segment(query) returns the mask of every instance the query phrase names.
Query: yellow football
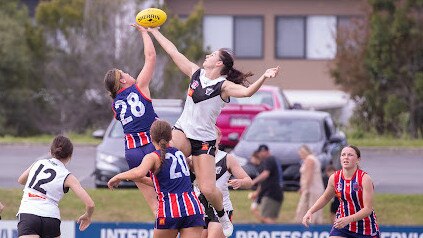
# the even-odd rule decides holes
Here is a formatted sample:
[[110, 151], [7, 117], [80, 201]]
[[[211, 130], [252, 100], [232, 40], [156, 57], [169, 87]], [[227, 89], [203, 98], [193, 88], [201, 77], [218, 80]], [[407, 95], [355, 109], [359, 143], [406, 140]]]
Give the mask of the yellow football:
[[148, 8], [139, 12], [136, 16], [136, 22], [141, 26], [148, 28], [153, 28], [158, 27], [165, 23], [166, 19], [167, 19], [167, 15], [163, 10], [156, 8]]

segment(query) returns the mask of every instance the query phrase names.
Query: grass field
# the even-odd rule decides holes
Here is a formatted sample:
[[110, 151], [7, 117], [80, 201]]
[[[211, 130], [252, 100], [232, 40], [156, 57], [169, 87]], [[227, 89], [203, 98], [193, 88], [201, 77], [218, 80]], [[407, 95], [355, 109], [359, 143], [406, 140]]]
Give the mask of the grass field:
[[[138, 222], [153, 222], [153, 216], [139, 191], [135, 189], [120, 189], [111, 191], [106, 189], [92, 189], [87, 191], [89, 192], [96, 204], [96, 208], [93, 220], [98, 221], [115, 221]], [[386, 225], [423, 225], [423, 195], [404, 195], [382, 194], [376, 194], [374, 205], [379, 224]], [[250, 202], [247, 198], [248, 191], [231, 191], [231, 198], [235, 208], [234, 219], [234, 223], [258, 223], [249, 211]], [[6, 207], [2, 214], [3, 220], [13, 220], [18, 209], [22, 193], [21, 189], [0, 189], [0, 200]], [[84, 205], [76, 198], [71, 191], [63, 199], [60, 204], [62, 220], [75, 220], [84, 212]], [[298, 194], [294, 192], [285, 192], [285, 198], [278, 221], [281, 223], [293, 223], [297, 202], [299, 198]], [[324, 208], [325, 219], [325, 223], [329, 223], [329, 210], [328, 206]]]

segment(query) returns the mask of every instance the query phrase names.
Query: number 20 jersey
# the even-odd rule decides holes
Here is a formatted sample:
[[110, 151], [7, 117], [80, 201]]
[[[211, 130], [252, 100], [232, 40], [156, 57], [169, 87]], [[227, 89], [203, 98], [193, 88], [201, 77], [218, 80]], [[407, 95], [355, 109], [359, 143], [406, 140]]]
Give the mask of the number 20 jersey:
[[[190, 177], [189, 167], [187, 165], [185, 157], [182, 152], [172, 147], [168, 147], [166, 150], [166, 155], [164, 160], [158, 173], [156, 174], [150, 172], [150, 176], [153, 182], [158, 198], [157, 218], [169, 217], [173, 218], [177, 218], [189, 216], [197, 214], [204, 214], [203, 210], [197, 197], [194, 193]], [[160, 150], [156, 150], [155, 152], [160, 158]]]
[[117, 94], [112, 106], [115, 116], [115, 118], [121, 122], [124, 130], [125, 135], [126, 149], [138, 148], [151, 142], [150, 133], [150, 127], [157, 117], [157, 115], [154, 110], [151, 99], [147, 98], [141, 91], [138, 86], [135, 84], [127, 88], [120, 90]]
[[46, 159], [40, 160], [34, 163], [31, 168], [29, 174], [25, 187], [18, 214], [23, 213], [31, 214], [43, 217], [48, 217], [60, 219], [60, 212], [58, 206], [59, 201], [68, 190], [64, 188], [64, 183], [67, 177], [70, 173], [61, 161], [52, 157], [51, 159]]

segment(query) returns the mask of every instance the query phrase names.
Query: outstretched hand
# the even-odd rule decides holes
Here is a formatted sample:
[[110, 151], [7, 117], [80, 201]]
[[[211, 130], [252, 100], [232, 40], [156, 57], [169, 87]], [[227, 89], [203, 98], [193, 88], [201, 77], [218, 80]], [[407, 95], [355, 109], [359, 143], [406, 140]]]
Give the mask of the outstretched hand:
[[107, 186], [108, 184], [108, 188], [112, 190], [117, 187], [118, 187], [119, 184], [121, 180], [117, 178], [116, 177], [115, 175], [114, 177], [109, 180]]
[[311, 221], [312, 214], [309, 212], [307, 212], [304, 216], [302, 222], [303, 225], [307, 227], [308, 227]]
[[80, 231], [84, 231], [91, 223], [91, 217], [86, 213], [84, 214], [78, 218], [77, 223], [79, 223], [79, 229]]
[[278, 66], [274, 68], [271, 68], [267, 69], [263, 75], [264, 77], [268, 78], [272, 78], [276, 77], [280, 69], [280, 67]]
[[130, 25], [135, 28], [140, 32], [142, 33], [143, 32], [147, 32], [146, 28], [143, 27], [138, 24], [134, 23]]

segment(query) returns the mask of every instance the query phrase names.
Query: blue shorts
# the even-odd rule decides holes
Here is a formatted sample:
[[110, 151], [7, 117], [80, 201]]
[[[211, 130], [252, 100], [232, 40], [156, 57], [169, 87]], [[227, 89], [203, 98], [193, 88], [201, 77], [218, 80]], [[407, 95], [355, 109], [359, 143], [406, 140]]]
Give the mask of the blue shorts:
[[143, 146], [131, 149], [126, 149], [125, 152], [125, 157], [130, 170], [131, 169], [137, 167], [141, 164], [141, 162], [145, 155], [146, 155], [155, 151], [155, 148], [153, 144], [151, 143], [150, 143]]
[[337, 236], [349, 238], [380, 238], [380, 235], [379, 230], [376, 234], [372, 235], [365, 235], [352, 232], [345, 228], [339, 229], [332, 227], [332, 229], [330, 233], [330, 236]]
[[179, 230], [184, 228], [197, 227], [205, 227], [204, 216], [203, 214], [195, 214], [197, 215], [185, 216], [187, 217], [173, 218], [168, 217], [162, 218], [157, 218], [155, 224], [155, 228], [158, 229], [174, 229]]

